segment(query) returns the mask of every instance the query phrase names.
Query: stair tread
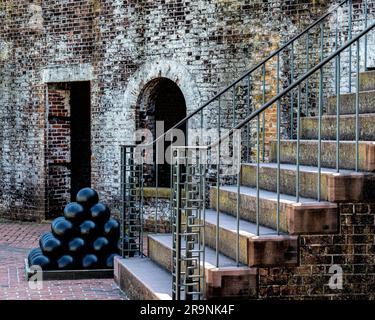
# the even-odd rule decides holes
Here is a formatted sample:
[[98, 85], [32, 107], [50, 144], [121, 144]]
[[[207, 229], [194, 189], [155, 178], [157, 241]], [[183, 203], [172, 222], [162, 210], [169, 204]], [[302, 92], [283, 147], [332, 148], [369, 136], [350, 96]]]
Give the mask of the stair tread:
[[[314, 173], [318, 173], [318, 167], [314, 166], [312, 166], [300, 165], [300, 171], [305, 172]], [[294, 164], [281, 163], [280, 165], [280, 169], [282, 170], [286, 170], [297, 171], [297, 166]], [[357, 175], [362, 175], [365, 173], [361, 172], [358, 172], [351, 170], [344, 169], [340, 169], [340, 174]], [[337, 174], [337, 170], [334, 168], [325, 168], [321, 167], [321, 173], [324, 174]], [[260, 163], [260, 167], [263, 168], [268, 168], [277, 169], [277, 163], [273, 162], [269, 162], [271, 163]], [[258, 165], [255, 163], [243, 163], [242, 165], [255, 167]]]
[[153, 292], [157, 293], [160, 299], [165, 300], [170, 300], [171, 298], [172, 278], [170, 273], [164, 269], [148, 258], [140, 258], [136, 257], [129, 259], [121, 259], [120, 263], [124, 266], [141, 282], [146, 286]]
[[[375, 90], [373, 89], [369, 90], [363, 90], [359, 91], [359, 94], [375, 94]], [[341, 96], [350, 96], [354, 95], [355, 97], [356, 93], [357, 92], [344, 92], [339, 95]], [[333, 95], [329, 98], [336, 98], [336, 95]]]
[[[317, 139], [300, 139], [300, 143], [318, 143], [319, 140]], [[354, 140], [340, 140], [340, 144], [353, 144], [357, 142]], [[358, 144], [375, 145], [375, 141], [362, 141], [364, 140], [358, 142], [360, 143]], [[298, 141], [295, 139], [280, 139], [280, 142], [291, 142], [295, 143]], [[321, 142], [324, 143], [336, 143], [336, 140], [325, 140], [321, 139]], [[271, 139], [272, 142], [277, 142], [277, 140], [275, 139]]]
[[[220, 223], [219, 224], [221, 228], [236, 232], [237, 228], [237, 221], [235, 217], [229, 214], [223, 212], [219, 212], [219, 219]], [[252, 237], [256, 236], [257, 228], [256, 224], [239, 218], [239, 229], [241, 234], [245, 236]], [[210, 209], [206, 209], [205, 213], [206, 221], [211, 224], [216, 224], [217, 218], [217, 214], [216, 210]], [[277, 231], [273, 229], [264, 226], [260, 226], [260, 236], [277, 235]]]
[[[362, 118], [370, 118], [375, 117], [375, 112], [373, 113], [367, 113], [359, 114], [359, 117]], [[354, 118], [357, 116], [354, 114], [340, 114], [340, 118]], [[301, 121], [303, 121], [307, 119], [311, 119], [318, 120], [319, 118], [319, 116], [307, 116], [309, 117], [305, 117], [301, 118]], [[329, 114], [324, 114], [323, 116], [322, 114], [322, 119], [327, 118], [334, 118], [334, 119], [338, 116]]]
[[[299, 202], [301, 204], [314, 204], [322, 206], [336, 206], [336, 205], [326, 201], [317, 201], [316, 199], [300, 197]], [[259, 198], [271, 201], [277, 201], [277, 193], [261, 189], [259, 191]], [[253, 197], [257, 197], [257, 189], [245, 186], [241, 186], [240, 191], [241, 194]], [[296, 204], [296, 196], [290, 195], [280, 193], [280, 202], [287, 204]], [[237, 193], [237, 186], [229, 186], [225, 185], [220, 187], [220, 190], [229, 192], [233, 192]]]
[[[162, 244], [169, 249], [172, 250], [172, 235], [170, 234], [152, 234], [154, 235], [149, 235], [149, 237]], [[215, 267], [216, 261], [216, 254], [215, 250], [211, 249], [210, 247], [206, 246], [205, 251], [205, 266], [209, 268]], [[219, 267], [223, 268], [230, 267], [237, 267], [237, 265], [236, 261], [226, 256], [221, 253], [219, 253]], [[245, 266], [245, 265], [240, 264], [240, 266], [246, 267]]]

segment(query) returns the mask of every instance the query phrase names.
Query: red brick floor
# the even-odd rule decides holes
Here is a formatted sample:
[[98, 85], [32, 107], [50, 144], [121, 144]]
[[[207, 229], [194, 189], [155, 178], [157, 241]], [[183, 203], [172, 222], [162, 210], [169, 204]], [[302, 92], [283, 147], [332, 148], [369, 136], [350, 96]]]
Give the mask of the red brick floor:
[[17, 222], [0, 221], [0, 300], [106, 300], [126, 300], [125, 296], [118, 288], [112, 279], [84, 280], [44, 281], [42, 290], [34, 290], [30, 289], [24, 275], [24, 261], [30, 249], [38, 246], [38, 241], [41, 234], [50, 230], [50, 224], [23, 223]]

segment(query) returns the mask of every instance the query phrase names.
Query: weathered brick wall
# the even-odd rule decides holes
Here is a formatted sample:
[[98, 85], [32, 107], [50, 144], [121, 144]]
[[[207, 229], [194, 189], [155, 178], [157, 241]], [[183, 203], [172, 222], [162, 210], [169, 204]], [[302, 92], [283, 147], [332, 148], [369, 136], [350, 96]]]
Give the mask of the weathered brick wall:
[[[295, 268], [268, 268], [259, 270], [259, 298], [306, 299], [375, 299], [375, 205], [371, 203], [341, 203], [339, 207], [340, 215], [340, 232], [333, 235], [308, 235], [300, 237], [300, 266]], [[343, 272], [343, 290], [332, 290], [329, 286], [329, 280], [333, 275], [329, 269], [334, 265], [341, 267]]]
[[[135, 111], [139, 102], [139, 95], [148, 82], [158, 77], [166, 77], [177, 83], [184, 95], [188, 113], [195, 109], [256, 62], [265, 57], [273, 50], [331, 7], [336, 1], [298, 0], [291, 1], [231, 0], [155, 0], [127, 1], [109, 0], [17, 1], [3, 0], [0, 4], [0, 89], [1, 118], [0, 143], [1, 152], [0, 171], [0, 215], [7, 218], [44, 219], [46, 211], [46, 182], [45, 147], [48, 143], [45, 102], [46, 82], [91, 81], [91, 100], [92, 184], [113, 209], [118, 208], [119, 192], [119, 145], [131, 142], [135, 124]], [[205, 126], [215, 126], [217, 121], [217, 106], [215, 102], [205, 113]], [[230, 108], [231, 97], [229, 92], [222, 105], [227, 122], [232, 123]], [[235, 121], [239, 121], [244, 113], [243, 89], [239, 89], [238, 110]], [[274, 133], [274, 112], [270, 111], [267, 122], [269, 137]], [[274, 82], [266, 91], [271, 95], [276, 91]], [[199, 118], [192, 121], [188, 126], [195, 126]], [[274, 77], [274, 71], [270, 70], [268, 77]]]
[[47, 218], [62, 214], [61, 210], [70, 200], [71, 172], [69, 166], [71, 162], [71, 124], [70, 117], [71, 113], [70, 106], [70, 91], [68, 87], [64, 89], [55, 84], [48, 87], [48, 102], [47, 111], [48, 115], [46, 136], [47, 134], [46, 161], [46, 203], [46, 216]]

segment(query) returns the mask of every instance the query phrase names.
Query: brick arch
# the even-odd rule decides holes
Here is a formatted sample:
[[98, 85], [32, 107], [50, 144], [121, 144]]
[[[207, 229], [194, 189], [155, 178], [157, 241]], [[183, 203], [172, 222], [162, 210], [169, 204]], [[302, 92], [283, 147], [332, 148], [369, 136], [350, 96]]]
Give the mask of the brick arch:
[[159, 59], [159, 60], [150, 61], [143, 64], [129, 80], [125, 93], [127, 110], [133, 110], [134, 117], [139, 101], [139, 97], [146, 85], [159, 78], [167, 78], [174, 82], [180, 89], [185, 99], [187, 114], [191, 113], [201, 105], [202, 101], [200, 93], [194, 78], [192, 75], [182, 63], [176, 61]]

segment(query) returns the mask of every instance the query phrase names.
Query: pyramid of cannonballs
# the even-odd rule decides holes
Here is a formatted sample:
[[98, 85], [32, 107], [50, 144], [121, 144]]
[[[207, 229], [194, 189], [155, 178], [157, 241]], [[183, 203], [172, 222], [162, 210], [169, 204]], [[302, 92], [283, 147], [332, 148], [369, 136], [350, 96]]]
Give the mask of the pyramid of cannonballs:
[[28, 257], [29, 266], [39, 266], [44, 270], [76, 270], [99, 269], [112, 269], [114, 258], [119, 252], [119, 247], [120, 225], [111, 215], [109, 208], [104, 204], [100, 202], [97, 192], [90, 188], [84, 188], [77, 193], [76, 202], [70, 203], [64, 208], [64, 216], [55, 219], [51, 224], [51, 231], [42, 235], [39, 241], [39, 248], [32, 249]]

